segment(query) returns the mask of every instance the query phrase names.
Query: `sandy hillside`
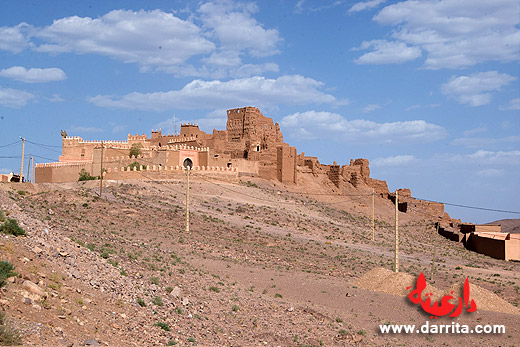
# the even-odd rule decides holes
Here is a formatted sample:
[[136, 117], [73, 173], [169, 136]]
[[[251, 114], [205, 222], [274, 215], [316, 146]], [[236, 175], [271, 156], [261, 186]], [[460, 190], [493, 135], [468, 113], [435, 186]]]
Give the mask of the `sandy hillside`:
[[[193, 176], [191, 194], [190, 232], [185, 231], [185, 181], [155, 181], [105, 182], [102, 198], [98, 196], [98, 182], [45, 185], [17, 184], [0, 184], [0, 208], [17, 221], [28, 234], [24, 237], [3, 236], [0, 240], [1, 259], [11, 261], [18, 275], [9, 279], [0, 292], [0, 301], [9, 326], [17, 330], [24, 345], [69, 346], [89, 345], [266, 346], [384, 346], [493, 345], [512, 346], [520, 344], [520, 325], [511, 323], [519, 318], [510, 312], [480, 309], [474, 313], [461, 315], [456, 321], [461, 324], [505, 324], [507, 329], [504, 335], [381, 335], [378, 324], [422, 324], [430, 318], [403, 296], [403, 290], [423, 271], [431, 287], [443, 292], [468, 277], [487, 299], [492, 294], [515, 309], [520, 302], [520, 264], [493, 259], [470, 251], [436, 234], [431, 220], [411, 214], [400, 214], [400, 275], [384, 272], [392, 269], [394, 254], [393, 204], [377, 198], [375, 240], [371, 240], [370, 197], [333, 191], [334, 186], [311, 182], [305, 189], [251, 178], [239, 184], [204, 179]], [[430, 281], [434, 251], [436, 255], [434, 282]], [[449, 319], [441, 318], [436, 323], [451, 324]]]

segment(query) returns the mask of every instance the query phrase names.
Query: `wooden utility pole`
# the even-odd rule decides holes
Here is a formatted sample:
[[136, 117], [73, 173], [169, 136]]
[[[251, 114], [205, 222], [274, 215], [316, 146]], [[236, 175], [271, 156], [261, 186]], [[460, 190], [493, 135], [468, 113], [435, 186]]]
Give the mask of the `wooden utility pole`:
[[372, 198], [372, 241], [376, 240], [375, 239], [375, 221], [374, 217], [375, 201], [375, 191], [373, 187]]
[[186, 168], [186, 175], [187, 179], [186, 192], [186, 232], [190, 232], [189, 213], [189, 179], [191, 167], [187, 165]]
[[22, 152], [21, 161], [20, 176], [19, 181], [20, 183], [23, 182], [23, 170], [24, 154], [25, 142], [25, 138], [20, 137], [20, 138], [22, 141]]
[[121, 159], [118, 160], [119, 165], [117, 166], [119, 166], [117, 172], [116, 191], [116, 195], [118, 196], [119, 183], [119, 179], [121, 168]]
[[103, 178], [103, 166], [104, 148], [104, 144], [102, 140], [101, 145], [101, 153], [100, 170], [100, 180], [99, 195], [101, 198], [102, 194]]
[[399, 240], [398, 221], [398, 206], [399, 202], [398, 197], [398, 191], [396, 188], [395, 203], [395, 266], [394, 270], [396, 273], [399, 272]]
[[[430, 281], [433, 282], [434, 278], [435, 267], [436, 255], [437, 246], [437, 242], [434, 241], [436, 240], [432, 240], [434, 245], [434, 250], [432, 262], [432, 268], [431, 277]], [[437, 222], [436, 229], [437, 235], [439, 231], [439, 222]]]
[[33, 155], [29, 154], [29, 160], [28, 165], [26, 179], [28, 183], [29, 181], [30, 176], [30, 172], [31, 164], [32, 156]]
[[32, 157], [31, 160], [32, 169], [32, 173], [31, 177], [32, 179], [32, 183], [36, 183], [35, 177], [34, 164], [34, 157]]

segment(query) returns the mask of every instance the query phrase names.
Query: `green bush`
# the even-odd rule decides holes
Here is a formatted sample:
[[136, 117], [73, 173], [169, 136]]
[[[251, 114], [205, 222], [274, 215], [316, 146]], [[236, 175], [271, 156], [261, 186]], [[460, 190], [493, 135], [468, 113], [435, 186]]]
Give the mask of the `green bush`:
[[0, 224], [0, 231], [6, 234], [11, 234], [17, 236], [23, 236], [25, 235], [25, 231], [20, 227], [15, 219], [8, 218], [1, 226]]
[[89, 172], [88, 172], [84, 169], [82, 169], [79, 174], [79, 177], [78, 181], [82, 181], [95, 180], [99, 179], [99, 176], [91, 176]]
[[159, 306], [163, 306], [163, 302], [161, 297], [157, 296], [158, 297], [154, 297], [154, 299], [152, 301], [153, 304]]
[[14, 271], [14, 267], [10, 262], [6, 261], [0, 261], [0, 287], [2, 287], [6, 285], [6, 279], [13, 276], [17, 275], [16, 271], [15, 273]]
[[169, 327], [168, 323], [160, 322], [158, 322], [153, 325], [157, 326], [166, 331], [171, 331], [170, 327]]
[[146, 307], [146, 305], [145, 301], [141, 298], [137, 298], [137, 303], [142, 307]]
[[135, 156], [136, 157], [140, 155], [141, 154], [141, 150], [143, 146], [141, 143], [135, 143], [133, 144], [132, 145], [129, 153], [129, 157]]

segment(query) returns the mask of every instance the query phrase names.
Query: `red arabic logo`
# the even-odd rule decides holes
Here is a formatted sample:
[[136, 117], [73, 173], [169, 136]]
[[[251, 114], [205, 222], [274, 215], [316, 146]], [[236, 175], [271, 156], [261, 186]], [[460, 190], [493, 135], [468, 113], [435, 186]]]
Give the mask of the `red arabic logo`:
[[[446, 295], [441, 298], [440, 304], [437, 302], [431, 303], [431, 299], [432, 293], [425, 294], [425, 300], [422, 299], [422, 293], [426, 287], [426, 281], [422, 272], [417, 279], [416, 288], [411, 291], [408, 297], [414, 304], [421, 304], [422, 309], [433, 316], [429, 316], [432, 318], [439, 319], [437, 317], [449, 315], [449, 317], [456, 317], [460, 315], [465, 306], [467, 312], [474, 312], [477, 308], [475, 301], [472, 298], [469, 306], [468, 304], [470, 295], [469, 280], [466, 278], [463, 289], [463, 298], [458, 297], [458, 305], [450, 303], [450, 300], [456, 299], [451, 295]], [[405, 288], [409, 291], [412, 286]], [[450, 294], [454, 294], [453, 290]]]

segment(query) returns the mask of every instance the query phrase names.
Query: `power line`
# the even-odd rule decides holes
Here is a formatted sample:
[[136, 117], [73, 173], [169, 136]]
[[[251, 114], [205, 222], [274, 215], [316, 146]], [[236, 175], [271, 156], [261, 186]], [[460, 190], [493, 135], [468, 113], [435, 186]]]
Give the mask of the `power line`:
[[62, 146], [61, 145], [57, 146], [59, 145], [53, 145], [43, 144], [31, 141], [29, 140], [25, 140], [28, 142], [32, 144], [40, 146], [47, 147], [62, 148]]
[[13, 146], [19, 143], [20, 141], [21, 140], [16, 140], [18, 141], [8, 144], [4, 145], [0, 145], [0, 148], [8, 147]]
[[480, 207], [471, 206], [444, 202], [437, 201], [419, 198], [414, 199], [427, 201], [429, 202], [440, 203], [446, 205], [464, 208], [480, 210], [488, 211], [505, 213], [520, 214], [520, 211], [511, 211], [507, 210], [495, 209]]

